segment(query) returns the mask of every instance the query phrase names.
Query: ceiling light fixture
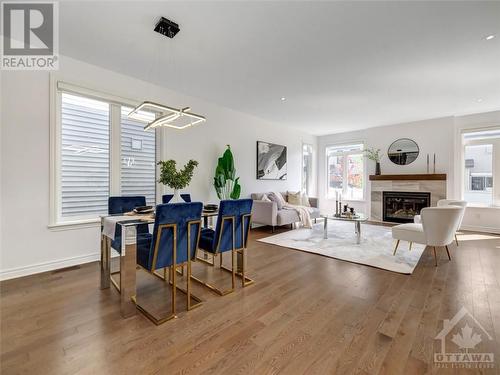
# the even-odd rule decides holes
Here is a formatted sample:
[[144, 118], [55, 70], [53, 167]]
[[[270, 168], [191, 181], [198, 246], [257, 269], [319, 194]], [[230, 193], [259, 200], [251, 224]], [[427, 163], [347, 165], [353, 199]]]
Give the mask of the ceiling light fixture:
[[[145, 101], [133, 109], [128, 115], [129, 118], [148, 123], [144, 128], [145, 131], [163, 126], [181, 130], [206, 121], [206, 117], [189, 112], [190, 111], [190, 107], [179, 109], [170, 107], [149, 101]], [[144, 112], [148, 113], [155, 112], [161, 114], [152, 121], [151, 122], [151, 117], [146, 117]]]
[[476, 101], [479, 103], [483, 102], [483, 99], [481, 98], [477, 99]]
[[285, 97], [281, 97], [281, 101], [285, 101], [287, 99]]
[[491, 40], [495, 38], [495, 35], [491, 34], [493, 35], [489, 35], [484, 38], [487, 40]]

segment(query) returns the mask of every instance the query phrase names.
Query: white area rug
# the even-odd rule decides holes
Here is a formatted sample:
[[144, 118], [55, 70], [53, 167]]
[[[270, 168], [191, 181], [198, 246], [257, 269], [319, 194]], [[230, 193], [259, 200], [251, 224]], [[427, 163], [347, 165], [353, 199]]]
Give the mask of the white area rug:
[[408, 242], [401, 241], [396, 256], [392, 255], [396, 240], [393, 240], [390, 227], [385, 227], [361, 223], [361, 243], [356, 245], [356, 236], [354, 232], [354, 223], [330, 220], [328, 224], [328, 239], [323, 239], [323, 223], [318, 223], [311, 229], [301, 228], [261, 239], [259, 241], [280, 246], [304, 251], [351, 262], [375, 267], [404, 274], [411, 274], [415, 268], [426, 246], [414, 243], [411, 251], [408, 250]]

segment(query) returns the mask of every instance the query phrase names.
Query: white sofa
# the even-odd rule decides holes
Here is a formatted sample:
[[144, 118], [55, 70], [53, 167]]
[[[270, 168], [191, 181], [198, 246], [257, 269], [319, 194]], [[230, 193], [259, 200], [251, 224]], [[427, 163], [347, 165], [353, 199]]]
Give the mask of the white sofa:
[[[252, 215], [252, 221], [254, 224], [258, 224], [271, 226], [273, 233], [276, 226], [289, 225], [300, 221], [297, 212], [294, 210], [283, 209], [279, 210], [275, 202], [267, 201], [262, 201], [262, 198], [265, 193], [254, 193], [250, 195], [253, 200]], [[309, 202], [312, 208], [311, 219], [316, 219], [320, 217], [320, 212], [318, 206], [318, 202], [317, 198], [309, 198]], [[288, 194], [285, 192], [281, 192], [286, 202], [288, 200]]]

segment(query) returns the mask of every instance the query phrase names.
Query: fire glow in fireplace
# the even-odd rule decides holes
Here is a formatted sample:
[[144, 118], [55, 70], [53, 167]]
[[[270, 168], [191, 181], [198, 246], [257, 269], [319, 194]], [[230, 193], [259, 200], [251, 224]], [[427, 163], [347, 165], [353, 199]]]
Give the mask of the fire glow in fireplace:
[[388, 192], [383, 192], [383, 221], [403, 223], [413, 222], [414, 216], [420, 214], [420, 210], [425, 207], [430, 207], [430, 193], [428, 192], [420, 193], [422, 192], [402, 192], [390, 191]]

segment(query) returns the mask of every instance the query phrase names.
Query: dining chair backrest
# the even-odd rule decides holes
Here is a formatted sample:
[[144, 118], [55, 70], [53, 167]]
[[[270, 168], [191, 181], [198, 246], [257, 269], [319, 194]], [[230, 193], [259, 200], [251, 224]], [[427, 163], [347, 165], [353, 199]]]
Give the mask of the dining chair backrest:
[[108, 214], [112, 215], [115, 214], [121, 214], [132, 211], [135, 207], [144, 206], [146, 205], [146, 200], [145, 196], [113, 196], [108, 198]]
[[[173, 254], [176, 246], [175, 264], [185, 263], [188, 259], [188, 244], [190, 252], [190, 260], [195, 257], [201, 229], [201, 216], [203, 205], [201, 202], [186, 203], [162, 204], [156, 207], [156, 213], [152, 239], [147, 268], [151, 271], [161, 268], [168, 267], [174, 264]], [[174, 235], [176, 229], [176, 237], [174, 242]]]
[[454, 239], [455, 233], [458, 226], [463, 208], [461, 207], [449, 205], [451, 206], [433, 207], [426, 207], [421, 210], [421, 214], [423, 229], [426, 239], [426, 244], [430, 246], [445, 246], [451, 243]]
[[[164, 204], [169, 203], [172, 199], [174, 195], [172, 194], [166, 194], [162, 196], [162, 203]], [[180, 195], [183, 200], [183, 201], [188, 203], [191, 202], [191, 198], [190, 194], [186, 193], [187, 194], [180, 194]]]
[[214, 240], [214, 244], [213, 248], [218, 252], [232, 251], [233, 247], [233, 230], [234, 232], [234, 249], [240, 249], [247, 246], [248, 236], [250, 228], [251, 214], [253, 199], [239, 199], [237, 200], [222, 200], [220, 204], [216, 226]]
[[460, 228], [464, 217], [465, 211], [467, 205], [467, 201], [459, 200], [442, 199], [437, 202], [437, 206], [439, 207], [450, 206], [458, 206], [463, 208], [458, 225], [457, 230]]
[[[112, 196], [108, 198], [108, 214], [110, 215], [123, 214], [132, 211], [134, 208], [146, 205], [146, 196]], [[137, 234], [145, 233], [149, 233], [149, 228], [147, 224], [137, 226]], [[121, 235], [121, 226], [117, 226], [115, 234], [115, 237]]]

